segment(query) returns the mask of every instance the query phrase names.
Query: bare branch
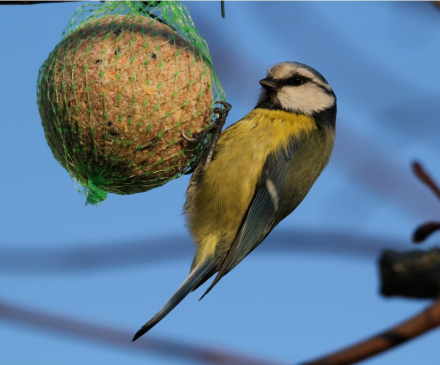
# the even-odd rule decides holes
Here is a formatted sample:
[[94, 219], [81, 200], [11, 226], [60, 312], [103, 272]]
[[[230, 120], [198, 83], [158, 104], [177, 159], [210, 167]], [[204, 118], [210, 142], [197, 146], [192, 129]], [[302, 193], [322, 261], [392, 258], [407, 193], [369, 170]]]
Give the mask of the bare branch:
[[280, 364], [275, 362], [265, 361], [229, 352], [176, 341], [168, 340], [150, 336], [135, 343], [131, 343], [132, 332], [104, 326], [89, 323], [43, 312], [10, 304], [0, 300], [0, 319], [6, 320], [15, 323], [21, 323], [33, 327], [48, 331], [55, 332], [70, 336], [78, 337], [84, 340], [90, 340], [118, 346], [133, 351], [139, 351], [147, 353], [153, 353], [168, 357], [172, 357], [209, 364], [273, 365]]
[[1, 0], [0, 5], [30, 5], [43, 4], [54, 3], [75, 2], [79, 2], [82, 0], [79, 0], [75, 1], [2, 1]]
[[436, 301], [433, 305], [429, 307], [422, 312], [402, 323], [394, 327], [371, 338], [332, 354], [309, 362], [304, 363], [301, 365], [349, 365], [371, 357], [402, 344], [429, 331], [440, 325], [440, 301]]

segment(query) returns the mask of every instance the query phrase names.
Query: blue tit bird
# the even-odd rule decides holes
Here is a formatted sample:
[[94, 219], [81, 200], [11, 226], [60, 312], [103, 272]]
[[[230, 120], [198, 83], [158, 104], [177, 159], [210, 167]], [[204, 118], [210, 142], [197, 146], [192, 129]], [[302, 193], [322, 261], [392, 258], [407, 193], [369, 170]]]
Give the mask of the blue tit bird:
[[263, 241], [272, 230], [301, 203], [329, 161], [335, 138], [336, 112], [336, 96], [324, 77], [310, 66], [294, 62], [283, 62], [273, 66], [268, 70], [267, 77], [261, 80], [262, 92], [254, 109], [242, 119], [229, 127], [220, 135], [211, 160], [208, 164], [200, 164], [194, 172], [187, 190], [187, 198], [184, 208], [187, 225], [197, 247], [189, 275], [176, 292], [158, 313], [135, 334], [133, 341], [147, 332], [169, 313], [181, 300], [217, 273], [213, 281], [202, 297], [208, 293], [218, 282]]

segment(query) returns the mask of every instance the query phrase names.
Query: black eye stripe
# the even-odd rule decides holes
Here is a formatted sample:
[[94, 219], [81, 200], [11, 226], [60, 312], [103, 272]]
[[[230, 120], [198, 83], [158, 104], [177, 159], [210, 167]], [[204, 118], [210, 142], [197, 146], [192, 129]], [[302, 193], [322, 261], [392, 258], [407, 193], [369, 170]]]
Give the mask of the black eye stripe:
[[297, 75], [293, 75], [292, 77], [286, 79], [278, 80], [277, 81], [277, 85], [278, 83], [279, 87], [288, 86], [299, 86], [304, 84], [308, 82], [312, 82], [313, 81], [309, 78], [304, 76]]
[[299, 86], [305, 84], [308, 80], [306, 78], [299, 76], [296, 76], [292, 77], [288, 80], [291, 85], [294, 86]]
[[[275, 80], [279, 89], [285, 86], [298, 86], [302, 85], [306, 83], [311, 83], [315, 85], [327, 94], [332, 96], [333, 92], [328, 90], [325, 86], [319, 83], [308, 77], [297, 75], [295, 75], [287, 79]], [[294, 78], [299, 78], [303, 79], [304, 83], [295, 84], [292, 82]]]

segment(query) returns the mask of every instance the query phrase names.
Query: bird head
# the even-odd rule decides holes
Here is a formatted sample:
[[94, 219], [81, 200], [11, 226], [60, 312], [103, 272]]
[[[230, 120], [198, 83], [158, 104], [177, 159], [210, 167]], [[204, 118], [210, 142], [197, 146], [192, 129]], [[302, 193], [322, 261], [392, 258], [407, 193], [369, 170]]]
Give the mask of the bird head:
[[266, 78], [259, 81], [263, 89], [259, 99], [256, 108], [282, 110], [299, 114], [312, 115], [316, 114], [336, 106], [336, 97], [332, 89], [322, 75], [311, 67], [300, 63], [292, 62], [285, 62], [276, 64], [269, 69]]

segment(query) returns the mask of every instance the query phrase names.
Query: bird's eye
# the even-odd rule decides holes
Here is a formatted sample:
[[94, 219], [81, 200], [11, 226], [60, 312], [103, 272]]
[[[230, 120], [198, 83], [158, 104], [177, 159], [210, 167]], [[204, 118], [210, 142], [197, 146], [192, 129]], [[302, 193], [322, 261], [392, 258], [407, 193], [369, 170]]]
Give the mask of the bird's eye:
[[299, 76], [295, 76], [290, 79], [290, 84], [293, 86], [298, 86], [302, 85], [307, 82], [307, 79], [303, 77]]

